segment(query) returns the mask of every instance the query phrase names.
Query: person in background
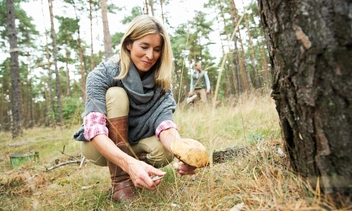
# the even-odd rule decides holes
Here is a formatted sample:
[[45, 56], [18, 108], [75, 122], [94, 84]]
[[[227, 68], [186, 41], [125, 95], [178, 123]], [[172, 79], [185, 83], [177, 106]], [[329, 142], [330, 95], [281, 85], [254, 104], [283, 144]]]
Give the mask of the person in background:
[[195, 70], [192, 72], [191, 77], [190, 87], [190, 91], [188, 95], [189, 97], [193, 95], [197, 95], [198, 100], [200, 99], [201, 102], [206, 103], [207, 101], [207, 94], [211, 93], [210, 92], [210, 83], [209, 78], [207, 72], [202, 70], [202, 66], [200, 62], [197, 62], [195, 65]]
[[[172, 50], [168, 33], [160, 21], [153, 17], [146, 15], [142, 15], [135, 18], [130, 24], [121, 41], [119, 60], [114, 57], [101, 63], [87, 75], [85, 112], [82, 114], [83, 124], [74, 135], [75, 140], [81, 141], [81, 152], [84, 157], [95, 164], [101, 166], [108, 166], [112, 183], [111, 200], [118, 202], [126, 202], [134, 199], [136, 195], [136, 188], [144, 188], [152, 191], [161, 183], [161, 179], [153, 180], [154, 175], [161, 177], [166, 174], [160, 168], [172, 162], [174, 157], [170, 149], [171, 143], [181, 139], [177, 126], [172, 119], [176, 106], [171, 90], [172, 62]], [[182, 163], [178, 167], [177, 171], [179, 175], [195, 174], [196, 168]]]

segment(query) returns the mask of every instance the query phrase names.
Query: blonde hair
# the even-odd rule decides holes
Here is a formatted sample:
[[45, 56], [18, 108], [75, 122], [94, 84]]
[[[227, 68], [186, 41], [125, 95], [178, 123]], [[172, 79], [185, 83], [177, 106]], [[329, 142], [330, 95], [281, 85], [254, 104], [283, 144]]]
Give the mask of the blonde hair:
[[151, 16], [145, 15], [141, 15], [133, 19], [128, 28], [121, 41], [120, 54], [119, 62], [120, 64], [120, 74], [115, 79], [122, 79], [126, 77], [128, 73], [131, 63], [131, 59], [129, 50], [127, 49], [127, 45], [132, 43], [137, 40], [147, 35], [152, 34], [158, 33], [161, 37], [162, 41], [161, 56], [153, 67], [155, 74], [155, 78], [156, 84], [164, 89], [165, 91], [169, 89], [171, 85], [172, 71], [172, 50], [170, 40], [167, 32], [163, 25], [155, 18]]

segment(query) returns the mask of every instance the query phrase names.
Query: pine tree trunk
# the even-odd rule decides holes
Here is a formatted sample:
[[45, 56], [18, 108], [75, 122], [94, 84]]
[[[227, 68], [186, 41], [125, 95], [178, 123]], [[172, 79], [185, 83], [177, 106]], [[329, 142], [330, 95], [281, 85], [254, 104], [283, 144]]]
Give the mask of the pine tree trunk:
[[53, 54], [55, 71], [56, 79], [56, 92], [58, 111], [59, 121], [60, 125], [63, 125], [63, 118], [61, 102], [61, 87], [60, 76], [58, 68], [58, 58], [57, 60], [58, 55], [58, 51], [56, 43], [56, 34], [54, 24], [53, 4], [53, 2], [52, 0], [48, 0], [50, 17], [51, 29], [51, 35], [53, 47]]
[[52, 79], [51, 63], [50, 59], [51, 55], [49, 51], [48, 35], [45, 32], [45, 41], [46, 41], [45, 45], [47, 64], [47, 80], [45, 80], [45, 75], [44, 77], [43, 75], [44, 79], [43, 83], [48, 85], [44, 87], [46, 87], [45, 90], [46, 92], [48, 89], [49, 94], [46, 94], [46, 101], [48, 108], [47, 106], [47, 111], [46, 115], [47, 117], [46, 124], [48, 125], [52, 124], [51, 119], [49, 113], [50, 110], [54, 115], [55, 111], [55, 107], [53, 90], [52, 86], [53, 88], [51, 77]]
[[70, 98], [71, 94], [70, 78], [70, 74], [69, 63], [70, 53], [68, 49], [66, 49], [65, 65], [66, 67], [66, 90], [67, 88], [66, 92], [66, 96], [69, 96]]
[[[241, 35], [241, 31], [239, 29], [238, 32], [238, 40], [242, 50], [242, 52], [239, 52], [238, 57], [239, 55], [239, 59], [241, 76], [243, 83], [243, 91], [247, 91], [251, 90], [253, 86], [252, 85], [251, 79], [250, 77], [246, 63], [245, 51], [244, 48]], [[232, 11], [234, 11], [234, 14], [237, 21], [241, 20], [240, 19], [239, 17], [237, 8], [235, 4], [235, 1], [233, 0], [231, 4], [231, 7], [233, 7]]]
[[[237, 93], [238, 82], [237, 78], [236, 69], [237, 62], [235, 63], [234, 55], [232, 54], [228, 55], [229, 59], [229, 64], [226, 65], [225, 71], [226, 77], [225, 76], [227, 88], [226, 87], [225, 92], [226, 96], [232, 95], [236, 95]], [[216, 18], [219, 19], [221, 16], [221, 20], [223, 25], [223, 32], [227, 32], [226, 31], [226, 29], [227, 23], [224, 14], [224, 8], [220, 0], [217, 0], [220, 13]], [[225, 33], [226, 35], [225, 45], [222, 44], [222, 49], [223, 55], [224, 57], [226, 52], [230, 52], [232, 51], [237, 52], [237, 50], [231, 49], [231, 39], [230, 41], [231, 33], [230, 35], [226, 33]], [[234, 22], [233, 26], [233, 30], [235, 28], [236, 24]], [[220, 38], [222, 34], [220, 31], [219, 36]], [[235, 58], [238, 60], [238, 57]], [[235, 48], [237, 47], [235, 44]]]
[[22, 136], [22, 107], [21, 88], [20, 77], [18, 57], [19, 53], [19, 49], [17, 47], [17, 39], [16, 30], [15, 17], [14, 0], [6, 0], [7, 19], [8, 23], [8, 34], [10, 46], [11, 64], [10, 62], [11, 78], [11, 89], [12, 93], [11, 97], [12, 109], [11, 108], [12, 114], [12, 138], [14, 138]]
[[163, 4], [163, 0], [160, 0], [160, 5], [162, 20], [162, 22], [165, 23], [165, 18], [164, 15], [165, 17], [164, 13]]
[[145, 2], [145, 14], [148, 15], [149, 15], [149, 9], [147, 8], [149, 8], [148, 4], [148, 0], [145, 0], [144, 4]]
[[105, 55], [105, 59], [109, 59], [112, 55], [113, 57], [112, 46], [111, 36], [110, 34], [108, 21], [107, 10], [106, 0], [100, 0], [100, 4], [102, 13], [102, 17], [104, 36], [104, 45]]
[[[251, 58], [252, 65], [253, 71], [253, 78], [254, 82], [253, 84], [256, 89], [261, 88], [262, 84], [260, 80], [260, 79], [256, 66], [256, 60], [254, 50], [251, 33], [250, 32], [249, 24], [246, 12], [244, 15], [245, 24], [247, 32], [249, 47]], [[247, 69], [248, 71], [248, 68]]]
[[93, 4], [92, 0], [89, 0], [89, 12], [90, 28], [90, 39], [91, 43], [90, 44], [91, 48], [90, 49], [90, 65], [92, 71], [95, 67], [94, 54], [93, 35], [93, 14], [92, 16], [93, 10]]
[[[269, 78], [269, 74], [267, 58], [267, 51], [265, 49], [265, 41], [262, 41], [259, 43], [260, 47], [260, 53], [262, 68], [264, 69], [262, 69], [264, 80], [263, 79], [264, 83], [263, 86], [266, 87], [267, 87], [266, 84], [272, 84], [271, 78]], [[260, 31], [261, 36], [263, 36], [263, 33], [261, 29]]]
[[154, 0], [148, 0], [148, 3], [150, 7], [152, 17], [153, 15], [154, 17]]
[[337, 204], [351, 203], [352, 191], [352, 73], [352, 22], [351, 13], [352, 3], [344, 0], [316, 1], [304, 1], [292, 0], [288, 1], [258, 0], [261, 13], [261, 23], [263, 27], [273, 68], [273, 97], [275, 101], [280, 119], [283, 136], [292, 165], [294, 171], [307, 178], [313, 184], [319, 185]]

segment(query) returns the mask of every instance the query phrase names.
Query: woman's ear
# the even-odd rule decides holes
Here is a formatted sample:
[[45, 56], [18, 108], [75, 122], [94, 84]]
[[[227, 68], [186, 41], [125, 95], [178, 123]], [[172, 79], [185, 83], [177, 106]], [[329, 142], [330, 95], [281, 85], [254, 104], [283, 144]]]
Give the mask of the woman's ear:
[[130, 42], [126, 44], [126, 49], [130, 51], [132, 47], [132, 42], [131, 44]]

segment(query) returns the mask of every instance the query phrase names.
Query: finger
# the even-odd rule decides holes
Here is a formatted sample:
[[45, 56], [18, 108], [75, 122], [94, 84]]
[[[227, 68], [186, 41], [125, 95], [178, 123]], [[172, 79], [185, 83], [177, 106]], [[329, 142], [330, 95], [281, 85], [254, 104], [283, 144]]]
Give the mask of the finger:
[[192, 166], [191, 166], [182, 162], [180, 162], [179, 167], [180, 170], [187, 171], [193, 171], [197, 168]]
[[159, 180], [154, 181], [154, 187], [156, 187], [160, 184], [162, 180], [161, 179]]
[[154, 185], [154, 181], [150, 180], [152, 179], [148, 177], [147, 176], [145, 180], [141, 180], [139, 184], [139, 187], [142, 188], [150, 190], [154, 190], [156, 186]]
[[177, 170], [179, 171], [177, 172], [181, 175], [185, 175], [194, 174], [196, 173], [195, 169], [196, 171], [196, 167], [190, 166], [186, 164], [182, 163], [181, 162]]
[[195, 170], [193, 170], [185, 171], [180, 169], [179, 171], [178, 169], [178, 174], [181, 175], [191, 175], [196, 173]]
[[152, 177], [148, 176], [145, 178], [144, 179], [144, 185], [145, 183], [144, 188], [145, 188], [149, 190], [155, 190], [157, 186], [161, 183], [161, 178], [165, 175], [163, 174], [160, 176], [154, 176], [157, 178], [154, 180], [153, 181]]
[[149, 169], [148, 173], [150, 174], [148, 175], [155, 176], [155, 175], [161, 177], [162, 177], [166, 175], [166, 172], [159, 170], [161, 169], [152, 168], [150, 169]]

